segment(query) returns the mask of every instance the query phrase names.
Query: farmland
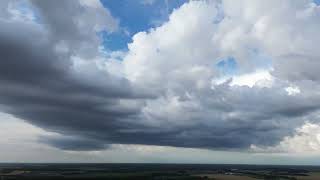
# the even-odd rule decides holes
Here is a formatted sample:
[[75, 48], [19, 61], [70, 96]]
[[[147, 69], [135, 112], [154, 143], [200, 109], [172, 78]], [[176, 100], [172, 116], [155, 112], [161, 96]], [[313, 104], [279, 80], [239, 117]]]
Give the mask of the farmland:
[[128, 179], [132, 180], [139, 179], [161, 180], [168, 179], [172, 180], [181, 179], [195, 180], [200, 179], [225, 180], [252, 180], [256, 179], [307, 180], [316, 180], [320, 179], [320, 167], [310, 166], [269, 166], [247, 165], [229, 165], [207, 164], [0, 164], [0, 172], [1, 180], [50, 179], [61, 179], [76, 180], [74, 179], [89, 180]]

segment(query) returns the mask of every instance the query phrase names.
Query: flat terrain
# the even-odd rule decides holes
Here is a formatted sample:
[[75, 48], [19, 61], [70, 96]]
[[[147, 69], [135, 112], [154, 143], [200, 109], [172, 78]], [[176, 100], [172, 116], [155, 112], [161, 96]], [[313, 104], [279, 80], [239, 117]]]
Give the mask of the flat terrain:
[[208, 179], [221, 180], [257, 180], [256, 178], [248, 177], [248, 176], [232, 175], [215, 174], [200, 174], [202, 175], [197, 175], [195, 176], [202, 177], [204, 179], [203, 177], [207, 177]]
[[254, 180], [258, 179], [263, 180], [320, 180], [320, 167], [312, 166], [269, 166], [247, 165], [233, 165], [203, 164], [199, 165], [195, 164], [0, 164], [0, 180], [54, 180], [59, 179], [74, 180], [78, 179], [83, 180], [161, 180], [199, 180], [203, 179], [220, 180]]
[[313, 172], [306, 174], [309, 176], [292, 176], [294, 177], [298, 180], [320, 180], [320, 172]]

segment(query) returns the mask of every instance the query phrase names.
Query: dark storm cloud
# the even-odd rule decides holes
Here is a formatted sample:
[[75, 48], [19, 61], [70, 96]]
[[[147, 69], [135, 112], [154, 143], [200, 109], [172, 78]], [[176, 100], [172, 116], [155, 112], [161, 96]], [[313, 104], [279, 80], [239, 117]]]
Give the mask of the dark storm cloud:
[[[213, 149], [247, 149], [251, 144], [266, 145], [272, 145], [278, 142], [285, 136], [292, 134], [295, 128], [304, 123], [306, 117], [318, 110], [320, 105], [320, 98], [313, 92], [306, 93], [300, 96], [288, 96], [281, 86], [269, 89], [268, 88], [230, 87], [227, 83], [216, 86], [214, 90], [210, 89], [199, 91], [187, 83], [177, 81], [177, 85], [186, 84], [179, 95], [178, 104], [197, 102], [197, 107], [175, 109], [169, 106], [169, 102], [156, 104], [162, 97], [170, 99], [169, 95], [155, 95], [145, 89], [132, 84], [129, 80], [123, 77], [118, 77], [96, 68], [90, 71], [83, 71], [74, 66], [71, 55], [77, 55], [89, 62], [98, 52], [99, 40], [95, 34], [90, 19], [87, 28], [76, 23], [80, 18], [90, 18], [91, 15], [83, 17], [85, 10], [77, 1], [32, 1], [34, 7], [39, 13], [40, 25], [11, 21], [0, 21], [0, 98], [1, 110], [47, 130], [59, 133], [60, 137], [45, 136], [39, 137], [39, 141], [64, 150], [94, 150], [108, 148], [108, 144], [138, 144], [204, 148]], [[58, 51], [56, 47], [64, 43], [71, 51]], [[196, 100], [185, 97], [185, 89], [189, 90]], [[155, 102], [156, 107], [150, 107], [149, 101]], [[306, 83], [306, 87], [320, 88]], [[154, 111], [147, 113], [148, 108]]]
[[[134, 90], [126, 79], [114, 77], [105, 72], [86, 73], [82, 73], [73, 69], [69, 54], [59, 53], [55, 51], [55, 42], [53, 41], [55, 34], [51, 34], [48, 39], [47, 32], [39, 28], [37, 25], [2, 21], [0, 32], [0, 80], [1, 84], [0, 91], [0, 99], [3, 111], [14, 115], [43, 128], [62, 133], [99, 133], [110, 132], [122, 126], [117, 120], [134, 116], [139, 113], [139, 109], [135, 107], [131, 108], [122, 107], [118, 104], [120, 99], [139, 99], [143, 97], [151, 97], [138, 90]], [[73, 147], [72, 144], [81, 142], [72, 140], [68, 147]], [[88, 147], [94, 146], [95, 140], [90, 143], [86, 143]], [[52, 144], [59, 144], [56, 139]], [[103, 147], [98, 145], [94, 147]]]
[[41, 136], [38, 141], [42, 143], [48, 144], [55, 147], [59, 148], [63, 150], [82, 151], [87, 151], [101, 149], [105, 149], [109, 147], [109, 146], [104, 143], [106, 142], [100, 142], [96, 140], [92, 139], [81, 138], [77, 137], [59, 137]]

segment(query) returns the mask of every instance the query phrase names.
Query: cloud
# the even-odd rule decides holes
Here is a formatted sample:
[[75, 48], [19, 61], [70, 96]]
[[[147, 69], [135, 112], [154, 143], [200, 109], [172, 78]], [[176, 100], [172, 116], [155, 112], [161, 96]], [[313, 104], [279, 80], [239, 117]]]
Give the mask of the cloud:
[[[83, 65], [77, 65], [75, 57], [82, 58], [87, 56], [80, 55], [62, 51], [57, 51], [56, 47], [60, 42], [55, 41], [63, 37], [54, 27], [59, 25], [26, 24], [20, 22], [12, 21], [1, 21], [0, 45], [1, 63], [0, 61], [1, 76], [0, 80], [2, 85], [0, 89], [0, 95], [2, 111], [9, 113], [26, 120], [31, 123], [49, 130], [62, 133], [62, 134], [71, 132], [96, 133], [108, 131], [112, 131], [119, 124], [118, 119], [126, 118], [134, 116], [140, 112], [135, 106], [139, 106], [139, 103], [132, 103], [131, 108], [124, 102], [145, 97], [141, 91], [133, 90], [128, 80], [123, 78], [114, 76], [103, 70], [99, 69], [93, 60]], [[54, 18], [63, 21], [64, 17], [50, 17], [58, 14], [53, 13], [51, 14], [45, 14], [49, 19]], [[74, 29], [67, 37], [73, 39], [77, 37], [68, 37], [84, 29]], [[66, 47], [72, 47], [73, 43], [67, 43]], [[93, 43], [89, 46], [98, 49]], [[88, 34], [88, 36], [97, 36], [94, 34]], [[69, 11], [74, 10], [71, 5]], [[87, 43], [86, 39], [81, 41]], [[69, 1], [74, 3], [77, 1]], [[78, 51], [77, 48], [74, 53]]]
[[[40, 136], [40, 142], [66, 150], [94, 150], [108, 148], [110, 144], [132, 144], [234, 150], [240, 151], [247, 150], [252, 146], [273, 146], [282, 141], [284, 137], [294, 137], [295, 129], [304, 125], [306, 121], [319, 122], [317, 115], [320, 107], [319, 84], [316, 70], [319, 53], [313, 44], [320, 25], [317, 21], [320, 8], [310, 1], [276, 1], [260, 2], [244, 1], [238, 4], [232, 1], [190, 1], [173, 11], [168, 20], [159, 27], [135, 34], [132, 38], [132, 43], [128, 44], [128, 52], [116, 53], [100, 52], [101, 39], [97, 35], [98, 31], [117, 32], [119, 21], [110, 14], [99, 2], [77, 1], [57, 2], [41, 1], [31, 1], [30, 6], [38, 17], [31, 23], [25, 23], [14, 19], [4, 20], [7, 15], [1, 15], [0, 44], [0, 93], [1, 111], [11, 114], [48, 131], [56, 133], [60, 136]], [[223, 59], [232, 57], [237, 64], [235, 73], [228, 77], [218, 69], [217, 64]], [[232, 79], [214, 84], [215, 79], [228, 79]]]
[[282, 141], [280, 141], [278, 145], [266, 147], [260, 147], [253, 145], [252, 144], [251, 148], [254, 152], [261, 153], [275, 152], [278, 153], [291, 153], [302, 154], [304, 153], [315, 154], [319, 153], [320, 147], [320, 128], [319, 124], [309, 123], [311, 122], [306, 122], [304, 125], [296, 129], [296, 133], [292, 136], [288, 136], [284, 137]]
[[88, 139], [76, 137], [66, 136], [61, 136], [57, 135], [55, 136], [49, 135], [46, 136], [39, 136], [37, 141], [41, 143], [44, 143], [58, 148], [63, 150], [80, 151], [87, 151], [101, 149], [107, 149], [108, 147], [108, 145], [106, 145], [106, 142], [100, 142], [94, 139]]
[[231, 78], [227, 76], [227, 77], [215, 79], [213, 79], [212, 84], [213, 84], [212, 87], [213, 89], [215, 85], [217, 85], [225, 83], [229, 83], [229, 85], [234, 86], [245, 86], [252, 87], [256, 86], [263, 87], [271, 87], [273, 83], [273, 75], [272, 77], [268, 70], [262, 70], [251, 73], [245, 74], [232, 77]]
[[144, 5], [150, 5], [154, 4], [156, 0], [141, 0], [140, 3]]
[[64, 46], [68, 48], [66, 51], [70, 53], [84, 56], [87, 58], [91, 58], [95, 56], [98, 49], [97, 47], [101, 44], [101, 40], [95, 34], [101, 31], [113, 32], [119, 30], [119, 21], [112, 16], [108, 9], [104, 8], [102, 4], [98, 0], [88, 1], [79, 1], [73, 0], [61, 3], [51, 2], [52, 1], [31, 0], [32, 4], [36, 10], [40, 13], [40, 20], [47, 28], [50, 32], [51, 40], [55, 41], [57, 49], [60, 46]]
[[[311, 86], [318, 88], [317, 83], [310, 82], [305, 76], [303, 81], [291, 83], [303, 88], [299, 96], [294, 97], [287, 95], [286, 88], [291, 85], [288, 78], [278, 75], [278, 71], [284, 71], [278, 64], [284, 54], [290, 54], [292, 50], [285, 48], [292, 44], [292, 38], [282, 39], [282, 32], [276, 29], [287, 25], [289, 29], [296, 29], [295, 22], [302, 23], [310, 29], [315, 25], [306, 23], [287, 15], [281, 18], [285, 24], [278, 22], [278, 16], [283, 16], [285, 12], [296, 13], [310, 6], [306, 1], [304, 6], [299, 2], [293, 5], [281, 6], [274, 0], [267, 3], [253, 3], [249, 1], [240, 2], [242, 9], [228, 1], [223, 1], [220, 7], [213, 1], [191, 1], [172, 13], [168, 21], [160, 27], [136, 34], [133, 38], [133, 43], [129, 44], [129, 52], [124, 61], [125, 69], [128, 79], [137, 84], [150, 87], [160, 95], [159, 99], [148, 101], [143, 110], [142, 123], [157, 128], [170, 132], [175, 131], [173, 136], [167, 138], [177, 146], [213, 148], [247, 148], [251, 143], [266, 144], [273, 144], [279, 141], [284, 136], [292, 134], [295, 127], [302, 125], [305, 116], [318, 109], [319, 104], [311, 99], [318, 98], [314, 91], [306, 90]], [[225, 57], [233, 57], [239, 66], [237, 74], [233, 75], [232, 81], [212, 86], [211, 82], [221, 76], [216, 68], [216, 64]], [[260, 37], [258, 31], [264, 30], [258, 23], [269, 16], [269, 10], [276, 8], [270, 15], [276, 22], [269, 22], [278, 26], [274, 29], [270, 29], [270, 38], [266, 36]], [[272, 37], [277, 44], [283, 44], [282, 48], [267, 43], [272, 36], [278, 37]], [[308, 35], [295, 31], [291, 34], [308, 38]], [[223, 9], [224, 19], [220, 19], [220, 8]], [[295, 42], [297, 47], [296, 52], [300, 47], [299, 42]], [[265, 64], [273, 63], [271, 68]], [[256, 71], [263, 68], [262, 73]], [[284, 50], [279, 53], [279, 48]], [[310, 38], [304, 42], [309, 42]], [[301, 63], [306, 63], [300, 59]], [[256, 84], [261, 86], [252, 86]], [[242, 85], [248, 85], [250, 88]]]

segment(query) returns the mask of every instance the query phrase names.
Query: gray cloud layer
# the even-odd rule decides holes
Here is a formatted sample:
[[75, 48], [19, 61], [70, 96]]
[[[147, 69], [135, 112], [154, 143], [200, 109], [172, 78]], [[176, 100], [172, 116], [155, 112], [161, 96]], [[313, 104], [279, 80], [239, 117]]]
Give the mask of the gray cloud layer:
[[[174, 12], [169, 21], [159, 28], [149, 32], [135, 35], [124, 60], [124, 76], [118, 76], [98, 67], [94, 62], [95, 58], [100, 57], [99, 50], [100, 41], [96, 34], [98, 30], [116, 31], [118, 23], [107, 10], [95, 5], [82, 4], [77, 1], [65, 1], [57, 3], [53, 1], [33, 1], [29, 5], [38, 13], [38, 23], [1, 19], [0, 24], [0, 103], [1, 111], [14, 115], [44, 129], [62, 134], [56, 137], [39, 137], [39, 141], [66, 150], [93, 150], [107, 148], [109, 144], [138, 144], [221, 149], [245, 149], [253, 145], [273, 145], [281, 141], [283, 137], [293, 134], [295, 128], [301, 126], [306, 120], [318, 122], [318, 111], [320, 106], [319, 85], [316, 70], [319, 54], [311, 49], [307, 55], [294, 55], [288, 52], [278, 53], [268, 47], [268, 42], [260, 41], [256, 45], [251, 34], [241, 34], [242, 30], [231, 36], [225, 29], [236, 27], [238, 22], [246, 24], [245, 20], [233, 19], [220, 22], [220, 26], [214, 23], [218, 6], [205, 2], [190, 2]], [[255, 46], [264, 50], [275, 60], [272, 74], [275, 78], [272, 87], [230, 86], [228, 81], [220, 84], [212, 84], [212, 79], [218, 76], [218, 72], [208, 65], [217, 63], [218, 59], [228, 54], [237, 57], [240, 65], [246, 66], [244, 71], [248, 71], [248, 52], [240, 52], [244, 46]], [[299, 87], [302, 93], [296, 96], [289, 96], [284, 88], [293, 83]], [[309, 36], [301, 35], [305, 38], [306, 45], [302, 48], [294, 46], [297, 50], [308, 49]], [[78, 67], [76, 57], [82, 59], [85, 66]], [[239, 34], [247, 40], [231, 39]], [[305, 24], [304, 28], [317, 29], [320, 25], [316, 27]], [[226, 41], [234, 41], [230, 48]], [[258, 18], [248, 21], [259, 22]], [[179, 21], [183, 30], [179, 31]], [[226, 9], [229, 4], [225, 2]], [[189, 18], [186, 14], [191, 14]]]

